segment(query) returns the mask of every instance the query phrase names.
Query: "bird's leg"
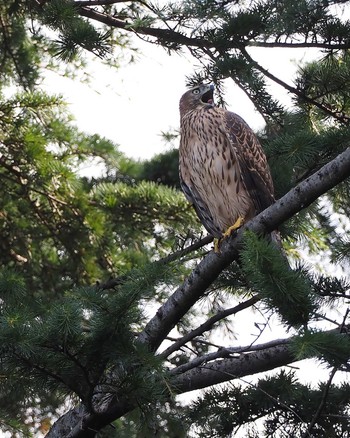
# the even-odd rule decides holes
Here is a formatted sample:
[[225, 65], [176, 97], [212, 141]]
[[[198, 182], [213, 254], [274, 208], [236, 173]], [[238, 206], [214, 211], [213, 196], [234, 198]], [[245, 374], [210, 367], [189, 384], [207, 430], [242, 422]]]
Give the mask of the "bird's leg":
[[214, 238], [214, 252], [217, 254], [221, 253], [220, 252], [220, 248], [219, 248], [221, 241], [223, 237], [219, 238], [218, 240], [218, 238]]
[[222, 237], [218, 239], [216, 237], [214, 240], [214, 252], [218, 254], [219, 252], [220, 254], [220, 245], [223, 239], [230, 236], [230, 235], [244, 224], [244, 220], [242, 217], [238, 217], [238, 218], [235, 223], [226, 230], [225, 233], [223, 233]]
[[240, 216], [239, 216], [235, 223], [226, 230], [222, 238], [229, 237], [230, 235], [244, 224], [244, 218], [243, 218]]

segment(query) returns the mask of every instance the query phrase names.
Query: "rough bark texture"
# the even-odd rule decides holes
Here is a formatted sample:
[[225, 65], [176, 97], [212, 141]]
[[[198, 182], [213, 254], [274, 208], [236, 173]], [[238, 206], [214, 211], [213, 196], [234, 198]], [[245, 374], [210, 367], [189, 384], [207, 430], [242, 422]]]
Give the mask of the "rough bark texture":
[[205, 367], [197, 367], [182, 374], [174, 379], [173, 384], [176, 390], [182, 393], [203, 388], [237, 378], [273, 369], [277, 367], [285, 365], [294, 361], [295, 359], [289, 350], [288, 346], [288, 342], [282, 341], [280, 345], [253, 352], [246, 354], [242, 354], [237, 357], [222, 359], [206, 364]]

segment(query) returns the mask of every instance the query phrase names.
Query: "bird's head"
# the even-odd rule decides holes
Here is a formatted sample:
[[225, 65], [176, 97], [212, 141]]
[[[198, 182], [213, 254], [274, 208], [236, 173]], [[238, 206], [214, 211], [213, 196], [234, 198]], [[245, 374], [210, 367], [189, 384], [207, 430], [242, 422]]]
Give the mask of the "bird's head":
[[213, 106], [214, 101], [213, 99], [214, 85], [210, 84], [209, 85], [201, 84], [195, 87], [194, 87], [189, 90], [181, 97], [180, 102], [180, 113], [181, 117], [190, 111], [199, 107], [208, 106]]

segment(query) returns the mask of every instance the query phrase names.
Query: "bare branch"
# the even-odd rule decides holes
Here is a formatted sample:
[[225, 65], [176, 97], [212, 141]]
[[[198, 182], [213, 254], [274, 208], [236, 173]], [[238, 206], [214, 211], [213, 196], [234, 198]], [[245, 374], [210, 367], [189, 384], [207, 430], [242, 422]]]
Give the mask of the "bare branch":
[[250, 47], [274, 48], [294, 48], [298, 49], [303, 48], [314, 48], [322, 50], [344, 50], [349, 48], [349, 43], [338, 43], [316, 42], [280, 42], [274, 41], [270, 42], [266, 41], [252, 41], [248, 43]]
[[334, 367], [331, 372], [329, 378], [322, 394], [322, 397], [319, 405], [315, 414], [312, 419], [306, 431], [301, 438], [305, 438], [311, 434], [314, 427], [317, 421], [320, 416], [323, 409], [325, 405], [326, 401], [332, 381], [338, 369], [338, 367]]
[[77, 6], [105, 6], [120, 3], [125, 3], [128, 1], [130, 2], [135, 0], [74, 0], [73, 3]]
[[165, 358], [177, 350], [182, 346], [194, 338], [201, 335], [206, 331], [210, 330], [214, 324], [228, 316], [238, 313], [238, 312], [247, 308], [259, 301], [259, 297], [256, 295], [248, 300], [233, 307], [219, 312], [215, 315], [206, 321], [198, 327], [178, 340], [164, 351], [159, 356]]
[[208, 235], [190, 245], [163, 258], [155, 262], [155, 263], [160, 264], [166, 264], [176, 260], [183, 257], [188, 254], [199, 249], [208, 244], [212, 242], [214, 239], [212, 236]]

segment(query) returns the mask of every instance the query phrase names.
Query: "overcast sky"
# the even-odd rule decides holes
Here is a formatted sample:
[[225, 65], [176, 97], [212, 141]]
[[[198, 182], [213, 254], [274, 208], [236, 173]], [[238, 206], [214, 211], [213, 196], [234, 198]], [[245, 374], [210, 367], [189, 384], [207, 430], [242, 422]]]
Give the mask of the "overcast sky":
[[[135, 158], [148, 158], [166, 149], [160, 135], [162, 131], [179, 127], [178, 103], [181, 96], [186, 90], [185, 85], [186, 75], [190, 75], [198, 65], [187, 52], [182, 56], [173, 53], [170, 57], [161, 46], [151, 45], [135, 37], [131, 40], [140, 52], [137, 62], [129, 65], [126, 61], [131, 54], [125, 55], [125, 49], [121, 49], [124, 60], [120, 69], [108, 68], [95, 58], [93, 63], [89, 64], [87, 72], [93, 76], [90, 86], [75, 80], [65, 79], [52, 72], [47, 72], [46, 87], [49, 92], [63, 94], [67, 101], [80, 129], [90, 133], [98, 133], [112, 140], [120, 145], [120, 150]], [[248, 50], [260, 64], [276, 76], [293, 85], [297, 64], [320, 57], [318, 50], [274, 48], [255, 48]], [[244, 93], [229, 78], [226, 82], [226, 101], [230, 110], [240, 114], [255, 131], [263, 127], [263, 120]], [[350, 8], [342, 5], [333, 5], [328, 8], [344, 20], [350, 18]], [[292, 102], [285, 90], [277, 85], [273, 85], [272, 90], [287, 106]]]
[[[97, 133], [110, 139], [120, 145], [120, 150], [135, 158], [148, 158], [157, 153], [164, 151], [166, 147], [161, 137], [161, 132], [179, 128], [178, 102], [181, 96], [186, 90], [185, 80], [198, 66], [188, 54], [182, 56], [175, 54], [169, 56], [165, 50], [159, 47], [136, 40], [136, 44], [140, 47], [140, 54], [137, 61], [131, 64], [123, 61], [120, 69], [109, 68], [96, 59], [88, 65], [86, 72], [92, 76], [89, 85], [79, 79], [73, 80], [61, 77], [55, 73], [48, 71], [46, 75], [45, 87], [50, 93], [61, 94], [70, 105], [70, 110], [73, 114], [80, 129], [92, 134]], [[290, 83], [295, 75], [296, 67], [295, 59], [303, 59], [305, 52], [300, 50], [272, 49], [254, 49], [254, 53], [265, 68]], [[229, 78], [226, 82], [226, 101], [229, 109], [241, 115], [254, 130], [263, 128], [263, 120], [244, 93]], [[287, 105], [291, 100], [281, 87], [276, 85], [272, 88]]]

